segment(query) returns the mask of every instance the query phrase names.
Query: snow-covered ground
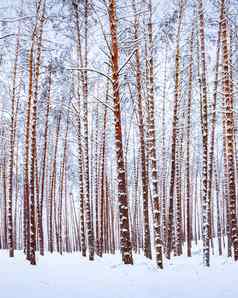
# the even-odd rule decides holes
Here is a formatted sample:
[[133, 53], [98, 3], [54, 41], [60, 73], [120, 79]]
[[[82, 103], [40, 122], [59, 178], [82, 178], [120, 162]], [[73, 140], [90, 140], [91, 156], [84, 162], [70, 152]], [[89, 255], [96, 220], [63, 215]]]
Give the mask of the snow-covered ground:
[[121, 263], [120, 255], [112, 256], [105, 255], [102, 259], [98, 258], [93, 262], [84, 259], [78, 254], [67, 254], [60, 256], [56, 254], [38, 258], [38, 265], [34, 267], [28, 264], [25, 260], [21, 252], [16, 252], [16, 257], [12, 259], [8, 258], [8, 251], [0, 251], [0, 297], [3, 298], [165, 298], [234, 298], [238, 297], [238, 263], [234, 263], [233, 260], [224, 257], [212, 256], [211, 268], [204, 268], [201, 263], [200, 251], [195, 249], [193, 257], [189, 259], [186, 257], [173, 258], [170, 262], [166, 262], [164, 271], [157, 270], [154, 263], [147, 260], [142, 256], [135, 256], [135, 266], [126, 266]]

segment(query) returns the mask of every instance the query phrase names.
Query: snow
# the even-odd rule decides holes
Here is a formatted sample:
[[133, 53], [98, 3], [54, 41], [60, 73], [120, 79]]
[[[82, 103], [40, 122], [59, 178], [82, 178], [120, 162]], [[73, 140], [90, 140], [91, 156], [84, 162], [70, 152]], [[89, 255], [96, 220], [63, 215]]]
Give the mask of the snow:
[[90, 261], [81, 257], [78, 253], [61, 255], [55, 254], [51, 255], [47, 253], [46, 256], [38, 258], [38, 266], [31, 266], [25, 261], [23, 253], [17, 252], [15, 258], [8, 258], [8, 251], [0, 251], [0, 285], [2, 298], [74, 298], [159, 298], [233, 298], [238, 297], [238, 264], [231, 259], [224, 257], [212, 256], [210, 269], [202, 266], [201, 251], [198, 249], [193, 249], [193, 258], [188, 258], [184, 256], [173, 258], [170, 262], [166, 261], [164, 270], [157, 269], [154, 262], [149, 261], [140, 255], [134, 256], [135, 265], [123, 265], [119, 254], [114, 256], [110, 255], [106, 255], [102, 258], [96, 258], [96, 261]]

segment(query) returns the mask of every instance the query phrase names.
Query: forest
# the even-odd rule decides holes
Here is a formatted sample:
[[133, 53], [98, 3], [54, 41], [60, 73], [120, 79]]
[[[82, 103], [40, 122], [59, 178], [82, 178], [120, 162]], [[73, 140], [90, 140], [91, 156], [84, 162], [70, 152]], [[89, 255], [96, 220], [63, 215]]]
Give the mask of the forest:
[[[237, 102], [238, 82], [238, 0], [10, 0], [6, 2], [1, 0], [0, 5], [0, 243], [0, 257], [19, 260], [19, 253], [28, 265], [39, 265], [45, 257], [50, 261], [56, 254], [66, 258], [79, 258], [94, 270], [100, 260], [116, 260], [129, 269], [136, 266], [138, 256], [158, 274], [164, 275], [174, 260], [183, 260], [184, 264], [195, 258], [200, 271], [212, 266], [219, 257], [235, 269], [238, 259], [238, 106]], [[110, 296], [115, 298], [128, 296]]]

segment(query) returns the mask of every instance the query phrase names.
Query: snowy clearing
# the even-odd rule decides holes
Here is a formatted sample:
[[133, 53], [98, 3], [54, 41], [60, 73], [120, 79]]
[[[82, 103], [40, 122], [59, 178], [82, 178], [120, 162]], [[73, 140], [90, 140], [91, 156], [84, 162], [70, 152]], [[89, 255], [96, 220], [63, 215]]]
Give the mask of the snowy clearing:
[[176, 298], [185, 297], [233, 298], [238, 297], [238, 264], [234, 263], [232, 259], [228, 259], [224, 257], [213, 256], [211, 262], [211, 268], [203, 268], [200, 251], [193, 251], [194, 254], [192, 258], [182, 257], [173, 258], [170, 263], [166, 262], [164, 271], [158, 270], [153, 262], [149, 262], [142, 256], [135, 256], [135, 266], [130, 266], [123, 265], [119, 254], [115, 256], [105, 255], [102, 259], [98, 258], [93, 262], [84, 259], [78, 254], [67, 254], [60, 256], [56, 254], [38, 258], [38, 266], [30, 266], [25, 260], [24, 256], [21, 252], [17, 252], [15, 258], [9, 259], [7, 251], [0, 251], [0, 258], [1, 262], [0, 271], [0, 285], [2, 298], [50, 298], [54, 297], [61, 298], [85, 297], [90, 298], [127, 298], [131, 297], [144, 298], [153, 298], [162, 297]]

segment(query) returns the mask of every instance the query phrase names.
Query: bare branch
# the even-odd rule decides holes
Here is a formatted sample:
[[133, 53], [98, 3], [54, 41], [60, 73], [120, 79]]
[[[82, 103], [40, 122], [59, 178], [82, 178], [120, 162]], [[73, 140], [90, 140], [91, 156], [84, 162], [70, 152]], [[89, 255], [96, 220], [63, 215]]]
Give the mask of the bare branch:
[[122, 70], [128, 63], [131, 59], [135, 53], [136, 51], [136, 49], [133, 50], [133, 51], [128, 57], [125, 62], [121, 67], [119, 70], [119, 75]]
[[94, 98], [108, 108], [112, 111], [115, 112], [114, 108], [109, 105], [103, 101], [99, 98], [94, 96]]
[[98, 70], [89, 68], [65, 68], [68, 70], [84, 71], [88, 71], [97, 73], [105, 77], [106, 78], [113, 84], [113, 81], [109, 76], [102, 72]]

